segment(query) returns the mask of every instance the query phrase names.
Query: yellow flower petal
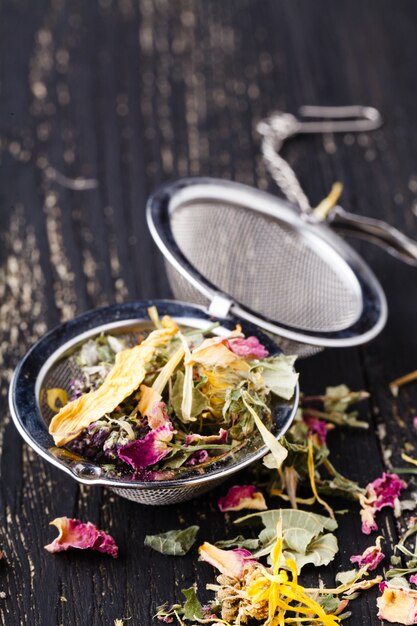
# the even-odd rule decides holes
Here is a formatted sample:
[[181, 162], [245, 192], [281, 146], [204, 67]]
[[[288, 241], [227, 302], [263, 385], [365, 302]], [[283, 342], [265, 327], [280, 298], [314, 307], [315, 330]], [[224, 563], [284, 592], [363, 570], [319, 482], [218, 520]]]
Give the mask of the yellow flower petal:
[[153, 356], [156, 347], [165, 343], [178, 331], [178, 325], [166, 315], [162, 321], [163, 328], [154, 331], [139, 345], [129, 349], [123, 350], [116, 355], [115, 364], [100, 387], [90, 393], [86, 393], [64, 406], [52, 420], [49, 427], [49, 431], [58, 447], [64, 445], [79, 435], [84, 428], [107, 413], [113, 411], [121, 402], [138, 388], [146, 374], [146, 366]]

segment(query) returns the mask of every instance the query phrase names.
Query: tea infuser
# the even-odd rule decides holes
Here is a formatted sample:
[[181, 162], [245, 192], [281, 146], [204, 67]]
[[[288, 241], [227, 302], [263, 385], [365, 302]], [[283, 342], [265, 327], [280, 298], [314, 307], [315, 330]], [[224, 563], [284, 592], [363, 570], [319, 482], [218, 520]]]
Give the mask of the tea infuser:
[[288, 113], [275, 113], [257, 125], [262, 137], [262, 152], [268, 169], [288, 201], [240, 183], [210, 178], [188, 178], [164, 185], [151, 196], [147, 210], [148, 224], [153, 237], [164, 256], [171, 288], [176, 299], [203, 304], [215, 315], [225, 316], [230, 313], [240, 319], [249, 321], [268, 333], [287, 351], [307, 356], [323, 348], [359, 345], [375, 337], [384, 326], [387, 315], [387, 304], [382, 288], [370, 268], [354, 249], [335, 233], [334, 229], [377, 242], [400, 259], [412, 265], [417, 265], [417, 243], [382, 221], [350, 214], [326, 201], [313, 210], [292, 168], [278, 153], [286, 139], [299, 133], [334, 132], [363, 132], [378, 128], [382, 122], [379, 112], [371, 107], [354, 106], [350, 107], [301, 107], [302, 120]]
[[[108, 333], [122, 339], [131, 346], [138, 342], [138, 334], [153, 328], [147, 312], [150, 306], [156, 306], [160, 315], [169, 315], [181, 326], [194, 329], [204, 329], [213, 324], [213, 317], [201, 307], [167, 300], [156, 300], [119, 304], [85, 313], [54, 329], [39, 340], [28, 352], [16, 368], [9, 390], [9, 403], [12, 419], [23, 438], [39, 455], [83, 484], [105, 486], [121, 496], [141, 504], [164, 505], [185, 501], [214, 488], [233, 474], [259, 459], [268, 451], [259, 433], [254, 433], [246, 444], [241, 448], [230, 451], [225, 457], [203, 469], [198, 466], [177, 470], [166, 470], [154, 481], [137, 480], [133, 477], [110, 477], [101, 465], [86, 459], [62, 447], [55, 447], [51, 436], [48, 432], [48, 425], [54, 414], [48, 405], [46, 391], [57, 387], [63, 389], [71, 396], [71, 380], [82, 378], [82, 371], [74, 353], [86, 340]], [[288, 402], [274, 397], [271, 402], [272, 420], [271, 432], [278, 438], [283, 435], [292, 423], [298, 404], [299, 390], [297, 385], [293, 398]], [[271, 355], [281, 353], [280, 349], [271, 338], [249, 323], [243, 323], [242, 328], [246, 336], [255, 335]], [[226, 320], [219, 319], [220, 325], [212, 330], [212, 334], [227, 337], [230, 331], [234, 329], [239, 320], [230, 317]]]

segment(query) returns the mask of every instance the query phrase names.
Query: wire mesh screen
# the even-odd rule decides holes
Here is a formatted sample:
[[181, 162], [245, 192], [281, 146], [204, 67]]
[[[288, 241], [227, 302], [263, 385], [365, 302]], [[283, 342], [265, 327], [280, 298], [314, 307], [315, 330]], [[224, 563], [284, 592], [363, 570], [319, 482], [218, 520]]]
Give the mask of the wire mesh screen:
[[[347, 264], [319, 238], [278, 218], [274, 218], [241, 206], [214, 201], [203, 201], [199, 200], [177, 206], [171, 215], [171, 229], [176, 243], [189, 262], [218, 289], [230, 295], [234, 300], [274, 321], [304, 330], [323, 332], [338, 331], [347, 328], [357, 320], [362, 310], [362, 300], [357, 281]], [[169, 276], [175, 295], [183, 300], [206, 304], [205, 299], [173, 270], [169, 270]]]

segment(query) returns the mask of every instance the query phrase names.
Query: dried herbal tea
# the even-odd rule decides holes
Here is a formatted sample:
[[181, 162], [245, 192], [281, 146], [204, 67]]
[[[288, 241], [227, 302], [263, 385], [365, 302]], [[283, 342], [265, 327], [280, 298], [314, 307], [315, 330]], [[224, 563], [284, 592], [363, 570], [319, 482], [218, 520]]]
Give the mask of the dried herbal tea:
[[108, 474], [145, 480], [170, 477], [193, 468], [204, 469], [244, 446], [258, 430], [271, 453], [270, 466], [279, 467], [287, 455], [287, 451], [269, 431], [272, 421], [271, 403], [275, 396], [287, 401], [293, 396], [298, 377], [293, 367], [296, 357], [270, 354], [255, 336], [245, 337], [239, 326], [226, 337], [212, 336], [213, 326], [204, 331], [181, 328], [167, 315], [160, 321], [156, 308], [148, 312], [156, 329], [144, 336], [138, 336], [138, 344], [128, 348], [117, 336], [105, 335], [86, 341], [71, 358], [75, 359], [82, 376], [67, 383], [72, 395], [61, 389], [46, 389], [46, 400], [49, 408], [56, 413], [50, 422], [49, 431], [57, 446], [63, 446], [84, 458], [99, 463]]

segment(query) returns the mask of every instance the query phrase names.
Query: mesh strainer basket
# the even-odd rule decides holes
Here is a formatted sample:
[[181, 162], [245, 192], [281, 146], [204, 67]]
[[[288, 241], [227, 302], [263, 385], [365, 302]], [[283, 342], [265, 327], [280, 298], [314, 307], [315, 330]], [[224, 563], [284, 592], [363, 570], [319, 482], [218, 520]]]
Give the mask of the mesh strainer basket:
[[148, 204], [148, 223], [152, 234], [164, 256], [171, 287], [176, 298], [205, 305], [215, 314], [226, 316], [229, 312], [237, 317], [251, 322], [269, 333], [288, 351], [305, 354], [324, 347], [353, 346], [370, 340], [381, 330], [386, 320], [387, 310], [384, 294], [375, 276], [358, 254], [326, 225], [307, 221], [284, 200], [241, 184], [222, 180], [192, 178], [166, 185], [153, 195]]
[[293, 170], [279, 153], [284, 141], [298, 133], [363, 132], [379, 128], [383, 120], [375, 108], [358, 105], [339, 107], [301, 107], [302, 120], [284, 112], [276, 112], [258, 124], [258, 130], [263, 137], [261, 149], [270, 174], [289, 202], [238, 183], [206, 178], [184, 179], [164, 186], [153, 195], [148, 204], [148, 224], [155, 241], [164, 255], [171, 287], [176, 298], [206, 305], [212, 313], [224, 316], [230, 313], [253, 323], [273, 335], [275, 340], [287, 351], [307, 356], [323, 348], [359, 345], [375, 337], [384, 326], [387, 315], [387, 305], [381, 286], [365, 262], [333, 229], [372, 241], [407, 263], [417, 266], [417, 243], [382, 221], [349, 213], [328, 199], [313, 210]]
[[[47, 404], [45, 390], [59, 386], [71, 394], [70, 379], [79, 378], [80, 370], [72, 354], [83, 342], [104, 332], [121, 337], [132, 345], [137, 342], [138, 333], [153, 328], [147, 313], [149, 307], [155, 305], [160, 315], [169, 315], [183, 327], [204, 329], [216, 320], [201, 307], [170, 301], [159, 300], [121, 304], [85, 313], [49, 332], [32, 347], [16, 368], [10, 387], [9, 401], [12, 418], [21, 435], [30, 446], [45, 459], [83, 484], [106, 486], [119, 495], [143, 504], [162, 505], [175, 503], [190, 499], [211, 489], [233, 474], [262, 457], [267, 451], [260, 436], [256, 433], [241, 447], [229, 453], [222, 459], [203, 470], [199, 467], [161, 472], [155, 481], [142, 481], [108, 476], [100, 465], [88, 461], [63, 448], [56, 448], [48, 431], [48, 424], [53, 415]], [[278, 437], [283, 435], [292, 422], [298, 403], [298, 386], [291, 402], [275, 399], [272, 405], [272, 433]], [[242, 324], [245, 335], [255, 335], [265, 345], [271, 355], [281, 352], [271, 339], [250, 323]], [[230, 318], [217, 320], [221, 325], [213, 330], [213, 334], [227, 336], [235, 326], [238, 320]]]

